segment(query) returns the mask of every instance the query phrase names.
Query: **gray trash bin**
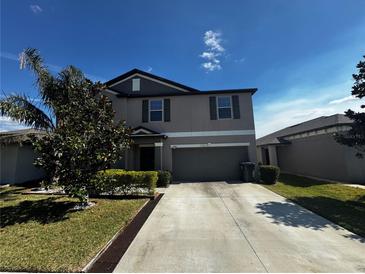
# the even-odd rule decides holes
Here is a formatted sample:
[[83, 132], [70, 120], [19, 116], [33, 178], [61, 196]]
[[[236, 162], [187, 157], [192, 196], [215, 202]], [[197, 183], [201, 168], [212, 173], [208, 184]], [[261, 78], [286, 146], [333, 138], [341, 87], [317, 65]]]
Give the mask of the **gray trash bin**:
[[241, 180], [245, 182], [253, 182], [254, 180], [254, 175], [255, 163], [251, 162], [242, 162], [240, 163], [241, 175]]

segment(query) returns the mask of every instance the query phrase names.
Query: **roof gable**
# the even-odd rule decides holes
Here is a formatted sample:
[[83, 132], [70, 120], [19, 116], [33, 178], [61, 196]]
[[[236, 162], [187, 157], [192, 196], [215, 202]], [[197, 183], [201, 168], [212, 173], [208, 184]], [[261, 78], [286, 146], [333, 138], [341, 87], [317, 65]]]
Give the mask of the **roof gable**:
[[[125, 95], [135, 94], [142, 95], [153, 95], [159, 93], [171, 94], [188, 93], [193, 93], [198, 92], [198, 90], [181, 84], [146, 72], [136, 69], [134, 69], [117, 77], [105, 83], [109, 90]], [[140, 78], [141, 83], [140, 92], [132, 91], [132, 79], [137, 79], [135, 78]]]
[[135, 128], [134, 128], [132, 132], [132, 135], [138, 135], [155, 134], [161, 134], [157, 132], [147, 128], [145, 127], [139, 126]]
[[[188, 95], [202, 95], [236, 93], [249, 93], [252, 95], [258, 90], [255, 88], [235, 89], [217, 90], [210, 90], [202, 91], [155, 75], [136, 69], [134, 69], [104, 83], [107, 87], [107, 91], [119, 97], [128, 97], [132, 98], [137, 97], [171, 96]], [[139, 91], [133, 91], [133, 80], [139, 78]]]

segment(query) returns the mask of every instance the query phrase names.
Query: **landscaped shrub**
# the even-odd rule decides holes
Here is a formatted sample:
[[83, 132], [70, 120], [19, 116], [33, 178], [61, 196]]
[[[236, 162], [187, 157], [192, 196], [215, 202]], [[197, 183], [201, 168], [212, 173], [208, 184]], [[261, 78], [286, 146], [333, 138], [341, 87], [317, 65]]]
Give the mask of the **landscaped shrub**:
[[169, 171], [165, 171], [161, 170], [162, 171], [158, 171], [158, 176], [157, 187], [168, 187], [171, 181], [171, 177], [172, 177], [171, 173]]
[[110, 194], [121, 194], [126, 195], [133, 194], [131, 195], [146, 194], [151, 195], [155, 193], [156, 184], [158, 179], [158, 173], [155, 171], [127, 171], [120, 169], [109, 169], [107, 170], [98, 172], [97, 176], [92, 180], [92, 185], [94, 189], [95, 194], [99, 194], [103, 193]]
[[260, 178], [263, 183], [270, 184], [275, 184], [278, 179], [280, 174], [280, 170], [279, 167], [275, 166], [267, 165], [260, 165], [259, 168], [260, 174]]

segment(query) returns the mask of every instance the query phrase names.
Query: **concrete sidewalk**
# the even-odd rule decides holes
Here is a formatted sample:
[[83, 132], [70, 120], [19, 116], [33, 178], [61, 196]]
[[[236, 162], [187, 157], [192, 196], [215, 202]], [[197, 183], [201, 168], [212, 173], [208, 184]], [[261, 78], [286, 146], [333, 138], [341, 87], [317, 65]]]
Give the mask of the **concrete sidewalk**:
[[187, 183], [170, 186], [162, 199], [150, 216], [113, 272], [365, 272], [365, 239], [352, 233], [260, 186], [252, 184], [228, 184], [224, 182], [214, 182], [210, 183]]

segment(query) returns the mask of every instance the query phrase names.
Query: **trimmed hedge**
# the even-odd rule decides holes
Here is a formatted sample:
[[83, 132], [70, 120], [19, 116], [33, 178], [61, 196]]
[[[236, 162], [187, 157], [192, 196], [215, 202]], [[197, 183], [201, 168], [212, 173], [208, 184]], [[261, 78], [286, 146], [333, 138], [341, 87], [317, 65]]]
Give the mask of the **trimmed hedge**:
[[263, 183], [270, 184], [274, 184], [276, 183], [278, 179], [280, 174], [280, 170], [279, 167], [275, 166], [267, 165], [260, 165], [259, 168], [260, 174], [260, 178]]
[[171, 182], [172, 175], [171, 174], [169, 171], [165, 171], [161, 170], [162, 171], [158, 171], [158, 174], [157, 187], [168, 187]]
[[128, 171], [120, 169], [108, 169], [97, 173], [96, 177], [92, 180], [92, 184], [95, 194], [100, 194], [104, 193], [109, 194], [115, 194], [132, 195], [145, 194], [152, 195], [155, 193], [156, 185], [158, 178], [158, 173], [155, 171]]

